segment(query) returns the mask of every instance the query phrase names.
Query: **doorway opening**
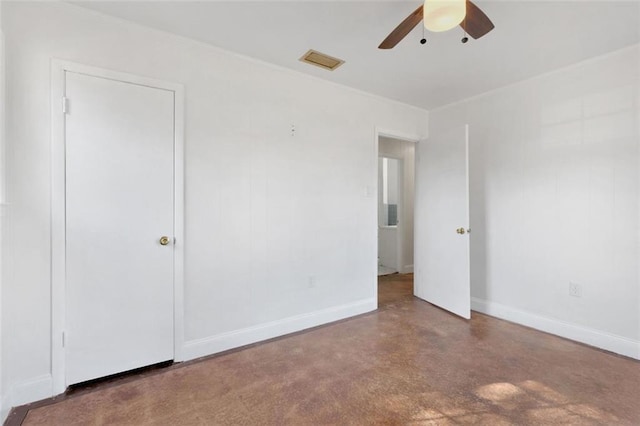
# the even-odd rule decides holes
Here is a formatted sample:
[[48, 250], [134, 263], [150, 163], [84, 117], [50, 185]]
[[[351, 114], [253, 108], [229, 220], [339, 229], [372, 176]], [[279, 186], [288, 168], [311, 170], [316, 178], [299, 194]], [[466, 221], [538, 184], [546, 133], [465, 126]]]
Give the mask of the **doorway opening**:
[[415, 173], [415, 142], [387, 136], [378, 135], [378, 192], [377, 196], [378, 220], [378, 263], [378, 299], [379, 307], [406, 298], [413, 298], [413, 248]]

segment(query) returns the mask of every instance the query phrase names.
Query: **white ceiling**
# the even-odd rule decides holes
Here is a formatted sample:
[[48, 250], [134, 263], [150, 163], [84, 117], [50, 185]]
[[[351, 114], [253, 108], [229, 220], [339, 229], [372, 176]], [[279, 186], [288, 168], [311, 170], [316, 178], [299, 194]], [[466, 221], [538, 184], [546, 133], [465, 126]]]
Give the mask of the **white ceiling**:
[[[198, 40], [232, 51], [426, 109], [430, 109], [450, 103], [626, 46], [640, 42], [640, 1], [501, 1], [473, 0], [495, 23], [496, 28], [483, 38], [461, 44], [462, 31], [459, 27], [444, 33], [427, 33], [428, 43], [421, 46], [422, 28], [421, 24], [392, 50], [380, 50], [376, 47], [394, 27], [421, 4], [418, 0], [413, 2], [347, 1], [222, 1], [195, 2], [175, 1], [80, 2], [76, 4], [108, 14]], [[310, 48], [344, 59], [347, 63], [332, 72], [299, 62], [298, 58]]]

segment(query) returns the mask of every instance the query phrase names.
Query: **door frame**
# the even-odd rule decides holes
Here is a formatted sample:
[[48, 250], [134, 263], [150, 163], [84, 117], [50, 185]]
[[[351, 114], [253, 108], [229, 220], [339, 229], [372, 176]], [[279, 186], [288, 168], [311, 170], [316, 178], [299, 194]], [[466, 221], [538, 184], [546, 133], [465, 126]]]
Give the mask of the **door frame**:
[[[380, 136], [410, 142], [416, 144], [425, 139], [425, 137], [415, 134], [409, 134], [394, 130], [378, 127], [374, 127], [374, 149], [373, 156], [375, 179], [375, 186], [373, 191], [375, 204], [375, 238], [376, 244], [375, 253], [373, 259], [373, 263], [375, 266], [375, 280], [373, 281], [374, 295], [376, 302], [378, 299], [378, 264], [377, 259], [379, 247], [379, 230], [378, 207], [379, 200], [378, 197], [379, 192], [378, 181], [378, 160], [380, 156], [379, 151], [379, 140]], [[404, 243], [404, 239], [398, 228], [397, 244], [400, 251], [404, 251], [400, 248]], [[403, 259], [398, 259], [398, 265], [402, 268]], [[414, 214], [414, 238], [415, 236], [415, 223], [416, 219]], [[405, 165], [403, 158], [402, 165], [403, 174]], [[413, 160], [417, 163], [417, 155]], [[404, 205], [405, 201], [403, 196], [402, 204]], [[414, 198], [415, 196], [415, 187], [414, 189]], [[404, 206], [403, 207], [404, 214]]]
[[65, 71], [155, 88], [174, 92], [174, 275], [173, 313], [174, 317], [174, 361], [183, 361], [184, 331], [184, 146], [184, 85], [85, 65], [53, 58], [51, 62], [51, 97], [50, 101], [51, 113], [51, 370], [53, 395], [63, 393], [67, 388], [66, 379], [65, 350], [64, 345], [66, 285], [66, 180], [65, 117], [63, 111], [65, 88]]

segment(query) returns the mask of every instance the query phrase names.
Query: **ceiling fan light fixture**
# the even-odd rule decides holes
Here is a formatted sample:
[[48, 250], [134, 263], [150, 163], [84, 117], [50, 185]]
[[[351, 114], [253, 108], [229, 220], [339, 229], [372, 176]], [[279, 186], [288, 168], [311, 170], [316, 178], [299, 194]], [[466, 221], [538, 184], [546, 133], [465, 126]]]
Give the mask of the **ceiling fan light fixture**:
[[441, 32], [449, 30], [460, 24], [464, 19], [466, 15], [466, 0], [425, 0], [423, 9], [424, 25], [427, 29], [433, 32]]

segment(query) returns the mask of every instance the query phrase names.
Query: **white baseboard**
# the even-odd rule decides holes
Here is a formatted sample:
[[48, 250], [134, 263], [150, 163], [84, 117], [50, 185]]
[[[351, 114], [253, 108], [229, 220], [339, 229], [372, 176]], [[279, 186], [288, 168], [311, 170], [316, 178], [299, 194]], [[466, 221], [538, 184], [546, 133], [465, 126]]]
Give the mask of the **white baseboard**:
[[11, 403], [13, 407], [51, 397], [53, 396], [53, 382], [51, 374], [45, 374], [16, 384], [11, 387]]
[[521, 310], [497, 303], [472, 297], [471, 306], [473, 310], [489, 315], [526, 326], [552, 334], [590, 345], [599, 348], [636, 359], [640, 359], [640, 341], [634, 340], [593, 329], [551, 318], [546, 317], [533, 313]]
[[183, 352], [185, 361], [213, 354], [295, 332], [368, 312], [377, 309], [377, 301], [374, 297], [348, 304], [270, 322], [201, 339], [190, 341], [185, 343]]
[[12, 408], [18, 406], [48, 398], [53, 396], [53, 382], [51, 374], [45, 374], [15, 384], [10, 387], [9, 391], [4, 394], [0, 400], [0, 415], [1, 423], [5, 421]]
[[402, 269], [401, 273], [413, 273], [414, 271], [414, 265], [412, 264], [408, 265], [404, 265]]
[[[185, 343], [184, 348], [184, 360], [189, 360], [235, 348], [324, 324], [368, 312], [372, 311], [377, 309], [377, 301], [374, 297], [349, 304], [300, 315], [247, 328]], [[53, 380], [51, 374], [46, 374], [12, 385], [10, 390], [0, 397], [0, 424], [4, 422], [12, 408], [54, 396], [53, 391]]]
[[0, 424], [4, 424], [12, 407], [8, 397], [7, 398], [7, 394], [6, 394], [0, 397]]

